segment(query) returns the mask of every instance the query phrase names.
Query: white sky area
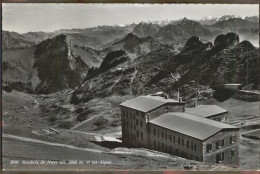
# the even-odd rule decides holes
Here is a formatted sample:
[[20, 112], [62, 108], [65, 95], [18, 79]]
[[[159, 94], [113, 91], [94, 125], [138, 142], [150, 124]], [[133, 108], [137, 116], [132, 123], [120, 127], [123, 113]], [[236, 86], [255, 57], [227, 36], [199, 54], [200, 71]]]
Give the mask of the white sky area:
[[12, 3], [8, 4], [2, 4], [2, 24], [3, 30], [12, 31], [23, 33], [33, 31], [39, 31], [50, 32], [61, 29], [84, 28], [93, 27], [101, 25], [115, 25], [137, 23], [137, 22], [153, 20], [174, 20], [186, 17], [189, 19], [200, 19], [206, 16], [218, 17], [224, 15], [251, 16], [259, 16], [259, 6], [255, 5], [235, 4], [237, 5], [219, 4], [144, 4], [54, 4], [56, 3], [48, 4], [15, 4]]

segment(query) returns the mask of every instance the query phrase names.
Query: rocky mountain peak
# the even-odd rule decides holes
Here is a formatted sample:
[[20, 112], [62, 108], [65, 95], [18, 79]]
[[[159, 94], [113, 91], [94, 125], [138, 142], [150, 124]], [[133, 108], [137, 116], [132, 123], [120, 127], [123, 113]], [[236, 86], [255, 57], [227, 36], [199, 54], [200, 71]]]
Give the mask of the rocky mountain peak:
[[191, 36], [193, 37], [189, 38], [184, 47], [183, 51], [192, 50], [196, 49], [197, 50], [208, 50], [212, 48], [212, 43], [210, 42], [206, 43], [202, 42], [198, 36]]
[[203, 43], [204, 42], [201, 42], [199, 37], [197, 36], [193, 36], [189, 39], [188, 40], [184, 47], [185, 49], [192, 48], [200, 47]]
[[224, 49], [224, 48], [232, 46], [237, 44], [238, 42], [239, 44], [239, 36], [237, 34], [233, 33], [228, 33], [225, 35], [226, 34], [222, 34], [218, 36], [217, 36], [214, 42], [214, 46], [215, 48]]
[[117, 51], [112, 51], [107, 54], [104, 59], [102, 63], [99, 68], [99, 71], [106, 71], [111, 68], [112, 68], [121, 63], [127, 60], [126, 52], [123, 50], [115, 50]]

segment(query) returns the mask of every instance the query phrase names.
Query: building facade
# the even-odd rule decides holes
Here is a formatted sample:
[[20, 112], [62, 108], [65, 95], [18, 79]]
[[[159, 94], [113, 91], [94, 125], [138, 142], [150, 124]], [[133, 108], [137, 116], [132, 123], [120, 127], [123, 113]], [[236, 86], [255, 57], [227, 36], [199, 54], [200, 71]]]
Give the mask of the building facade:
[[122, 128], [122, 141], [123, 143], [132, 147], [142, 147], [167, 153], [185, 158], [212, 164], [213, 163], [238, 164], [238, 156], [239, 128], [203, 117], [190, 114], [186, 112], [185, 103], [177, 100], [169, 99], [168, 97], [148, 95], [150, 96], [141, 96], [125, 102], [121, 104]]

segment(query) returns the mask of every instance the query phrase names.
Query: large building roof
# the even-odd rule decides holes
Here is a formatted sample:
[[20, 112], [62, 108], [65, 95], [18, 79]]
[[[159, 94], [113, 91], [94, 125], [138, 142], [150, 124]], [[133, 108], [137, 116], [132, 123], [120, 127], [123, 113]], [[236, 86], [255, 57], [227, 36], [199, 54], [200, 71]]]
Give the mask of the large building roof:
[[187, 113], [175, 112], [173, 113], [167, 113], [160, 116], [151, 120], [150, 119], [150, 124], [154, 124], [171, 130], [200, 140], [204, 140], [210, 137], [216, 133], [224, 129], [231, 129], [238, 130], [239, 128], [234, 126], [223, 123], [209, 119], [189, 114]]
[[228, 111], [216, 105], [199, 105], [199, 106], [192, 108], [186, 108], [186, 112], [193, 115], [204, 117], [206, 118], [209, 117], [220, 114], [225, 113], [229, 112]]
[[159, 96], [148, 95], [146, 96], [140, 96], [133, 99], [127, 101], [119, 105], [130, 108], [144, 112], [147, 112], [163, 105], [167, 103], [180, 103], [176, 100], [167, 98]]

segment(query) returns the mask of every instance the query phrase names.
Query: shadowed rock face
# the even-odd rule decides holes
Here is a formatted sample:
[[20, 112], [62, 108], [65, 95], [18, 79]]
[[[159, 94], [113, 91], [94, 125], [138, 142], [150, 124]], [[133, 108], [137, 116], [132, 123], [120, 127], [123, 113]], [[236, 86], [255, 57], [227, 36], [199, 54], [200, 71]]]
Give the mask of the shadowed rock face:
[[55, 37], [51, 39], [46, 40], [37, 45], [35, 53], [35, 61], [34, 66], [38, 71], [38, 75], [41, 81], [41, 83], [37, 86], [36, 91], [38, 93], [42, 93], [46, 94], [62, 90], [68, 88], [72, 88], [76, 86], [83, 79], [82, 74], [88, 69], [87, 65], [83, 62], [79, 56], [74, 55], [72, 50], [67, 42], [67, 36], [62, 34]]
[[138, 57], [138, 56], [147, 54], [153, 51], [158, 51], [156, 50], [164, 49], [166, 46], [155, 40], [150, 36], [146, 37], [139, 37], [133, 34], [134, 33], [129, 33], [128, 35], [121, 40], [115, 43], [111, 46], [105, 49], [104, 48], [104, 52], [108, 53], [112, 51], [120, 50], [121, 49], [127, 52], [128, 53], [132, 54], [134, 58]]
[[200, 38], [196, 36], [192, 36], [187, 42], [184, 47], [184, 50], [195, 49], [201, 48], [206, 49], [211, 49], [212, 47], [212, 43], [208, 42], [209, 43], [203, 43], [201, 40], [200, 42]]
[[216, 37], [215, 41], [214, 42], [214, 47], [218, 49], [223, 49], [230, 46], [234, 46], [235, 44], [239, 43], [239, 36], [237, 34], [233, 33], [227, 33], [226, 35], [222, 34]]
[[111, 68], [112, 68], [121, 63], [125, 61], [126, 61], [127, 57], [126, 56], [126, 52], [122, 50], [117, 50], [119, 51], [113, 51], [107, 54], [102, 63], [99, 69], [99, 71], [106, 71]]

